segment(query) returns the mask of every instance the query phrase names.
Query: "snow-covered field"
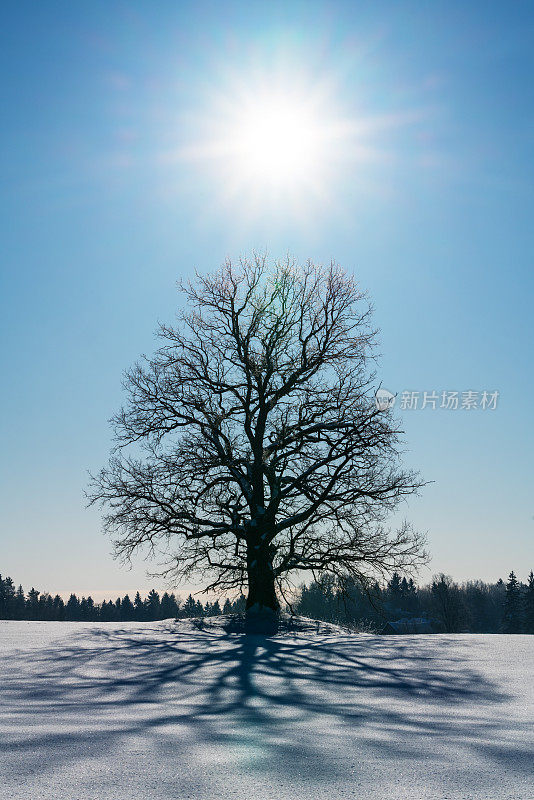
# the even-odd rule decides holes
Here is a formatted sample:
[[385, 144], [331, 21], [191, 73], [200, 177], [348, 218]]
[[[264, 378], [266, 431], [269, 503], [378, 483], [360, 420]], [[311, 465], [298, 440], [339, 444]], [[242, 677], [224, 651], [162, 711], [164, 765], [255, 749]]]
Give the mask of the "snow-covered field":
[[361, 800], [476, 800], [534, 800], [534, 636], [459, 635], [386, 637], [332, 633], [283, 634], [272, 638], [226, 634], [220, 626], [198, 631], [192, 622], [82, 624], [77, 623], [0, 622], [0, 797], [4, 800], [140, 800], [174, 798], [292, 800], [357, 798]]

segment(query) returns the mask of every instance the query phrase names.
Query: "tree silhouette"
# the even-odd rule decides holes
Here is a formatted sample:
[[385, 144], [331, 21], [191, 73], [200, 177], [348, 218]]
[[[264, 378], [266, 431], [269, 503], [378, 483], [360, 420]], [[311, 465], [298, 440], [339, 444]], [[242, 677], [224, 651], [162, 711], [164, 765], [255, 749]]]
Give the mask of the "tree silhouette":
[[25, 596], [24, 591], [22, 585], [19, 585], [15, 595], [14, 602], [14, 618], [19, 620], [24, 619], [25, 613]]
[[0, 618], [11, 619], [15, 617], [15, 604], [16, 593], [15, 586], [12, 579], [9, 576], [3, 579], [0, 574]]
[[28, 593], [26, 604], [28, 612], [31, 618], [36, 619], [40, 619], [39, 612], [39, 598], [40, 592], [33, 587]]
[[155, 589], [151, 589], [145, 601], [146, 617], [149, 620], [155, 620], [159, 618], [160, 610], [160, 600], [159, 593]]
[[134, 607], [132, 603], [128, 594], [127, 594], [122, 598], [121, 609], [122, 620], [127, 621], [133, 620], [134, 616]]
[[534, 572], [531, 570], [528, 577], [528, 581], [524, 599], [524, 625], [525, 633], [534, 634]]
[[165, 619], [177, 616], [179, 611], [178, 604], [176, 598], [174, 594], [169, 595], [168, 591], [163, 593], [161, 600], [160, 609], [160, 613], [161, 617]]
[[509, 575], [506, 587], [503, 621], [503, 631], [506, 633], [520, 633], [522, 628], [522, 602], [520, 585], [513, 570]]
[[442, 573], [435, 577], [431, 585], [431, 593], [433, 600], [433, 605], [436, 616], [440, 621], [446, 633], [455, 633], [461, 630], [464, 622], [465, 613], [458, 585], [453, 581], [451, 577]]
[[186, 618], [196, 616], [196, 605], [194, 599], [190, 593], [183, 607], [183, 613]]
[[143, 620], [145, 617], [145, 608], [141, 597], [139, 591], [137, 591], [134, 600], [134, 609], [135, 619], [139, 621]]
[[399, 469], [399, 432], [389, 411], [379, 411], [374, 399], [372, 363], [376, 333], [370, 328], [370, 308], [354, 281], [336, 266], [299, 268], [289, 261], [269, 269], [265, 259], [242, 260], [237, 268], [228, 262], [221, 271], [184, 287], [188, 308], [180, 313], [178, 326], [160, 326], [161, 348], [125, 374], [128, 403], [114, 418], [117, 447], [108, 466], [93, 479], [90, 499], [105, 506], [104, 526], [114, 537], [116, 552], [126, 560], [145, 546], [150, 554], [175, 547], [164, 573], [183, 580], [198, 572], [212, 576], [206, 591], [248, 587], [247, 608], [278, 609], [277, 587], [282, 593], [293, 571], [329, 572], [338, 579], [369, 580], [369, 575], [397, 570], [410, 571], [423, 557], [421, 538], [405, 524], [395, 533], [383, 528], [386, 515], [422, 484], [415, 474]]
[[398, 607], [401, 605], [403, 596], [402, 589], [402, 581], [400, 575], [395, 571], [392, 575], [387, 587], [388, 597], [392, 605]]

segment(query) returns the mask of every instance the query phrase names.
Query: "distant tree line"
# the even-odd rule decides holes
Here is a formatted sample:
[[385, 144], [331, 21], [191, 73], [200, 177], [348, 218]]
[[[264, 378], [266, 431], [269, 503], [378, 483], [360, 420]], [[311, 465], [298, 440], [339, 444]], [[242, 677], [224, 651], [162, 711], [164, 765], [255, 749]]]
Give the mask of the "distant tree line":
[[[459, 584], [444, 574], [437, 575], [429, 585], [418, 587], [411, 578], [403, 577], [395, 572], [389, 582], [382, 586], [377, 583], [365, 589], [355, 581], [339, 586], [331, 575], [324, 575], [310, 584], [301, 587], [290, 610], [311, 618], [379, 631], [387, 621], [428, 619], [434, 632], [511, 633], [534, 633], [534, 572], [530, 572], [526, 583], [521, 583], [512, 570], [506, 583], [501, 579], [494, 583], [471, 581]], [[123, 598], [95, 603], [91, 597], [79, 597], [72, 593], [66, 603], [61, 596], [39, 591], [32, 587], [27, 594], [21, 585], [17, 589], [12, 579], [0, 577], [0, 619], [68, 621], [154, 621], [163, 619], [213, 616], [244, 612], [246, 601], [243, 595], [233, 601], [226, 599], [222, 604], [217, 600], [203, 604], [189, 595], [185, 602], [172, 593], [165, 592], [161, 595], [153, 588], [144, 599], [137, 591], [133, 600], [126, 594]]]
[[412, 580], [395, 573], [386, 586], [374, 585], [364, 589], [356, 583], [347, 583], [341, 588], [331, 576], [324, 575], [309, 585], [302, 586], [293, 609], [296, 613], [317, 619], [376, 630], [381, 630], [386, 622], [405, 620], [426, 620], [434, 632], [511, 633], [534, 633], [534, 573], [530, 572], [526, 584], [520, 583], [512, 570], [506, 583], [501, 579], [494, 583], [487, 583], [477, 580], [459, 584], [444, 574], [437, 575], [430, 584], [419, 588]]
[[23, 620], [71, 621], [152, 621], [170, 618], [202, 617], [244, 612], [245, 606], [245, 599], [243, 595], [233, 601], [226, 599], [222, 606], [218, 600], [203, 604], [189, 595], [185, 603], [172, 593], [165, 592], [161, 595], [154, 589], [143, 599], [138, 591], [132, 601], [128, 594], [121, 598], [95, 603], [91, 596], [79, 598], [76, 594], [71, 594], [66, 603], [59, 594], [54, 596], [46, 592], [40, 592], [33, 587], [26, 593], [20, 584], [17, 589], [11, 577], [3, 578], [0, 574], [0, 619]]

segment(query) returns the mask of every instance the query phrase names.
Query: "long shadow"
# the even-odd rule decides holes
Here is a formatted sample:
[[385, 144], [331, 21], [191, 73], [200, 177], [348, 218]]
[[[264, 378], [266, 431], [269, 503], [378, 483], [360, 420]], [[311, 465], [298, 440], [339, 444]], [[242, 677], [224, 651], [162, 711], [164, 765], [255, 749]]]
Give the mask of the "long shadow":
[[[21, 771], [43, 772], [81, 757], [98, 757], [104, 749], [111, 753], [133, 737], [152, 737], [152, 746], [194, 761], [200, 745], [212, 748], [233, 762], [261, 775], [283, 770], [285, 779], [301, 774], [303, 762], [312, 781], [341, 775], [344, 766], [335, 755], [336, 743], [352, 742], [363, 758], [369, 751], [389, 759], [413, 754], [410, 737], [440, 737], [462, 750], [478, 753], [517, 770], [532, 769], [528, 753], [494, 746], [500, 727], [499, 710], [508, 698], [504, 691], [467, 664], [456, 641], [441, 637], [390, 637], [310, 635], [270, 637], [226, 633], [220, 629], [193, 630], [179, 624], [165, 628], [156, 626], [86, 628], [68, 641], [28, 655], [15, 653], [3, 667], [0, 689], [0, 704], [5, 716], [1, 749], [15, 759]], [[479, 720], [466, 710], [478, 708]], [[29, 717], [38, 724], [34, 729], [28, 723]]]

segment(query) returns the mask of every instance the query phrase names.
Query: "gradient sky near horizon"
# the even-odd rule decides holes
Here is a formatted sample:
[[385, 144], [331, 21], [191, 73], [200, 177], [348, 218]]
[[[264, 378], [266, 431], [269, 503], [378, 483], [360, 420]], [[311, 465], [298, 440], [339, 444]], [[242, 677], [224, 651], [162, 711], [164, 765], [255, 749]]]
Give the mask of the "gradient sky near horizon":
[[[85, 509], [86, 473], [105, 464], [112, 439], [107, 420], [122, 402], [121, 373], [143, 353], [153, 351], [156, 321], [171, 321], [178, 303], [175, 281], [255, 250], [322, 262], [334, 259], [356, 275], [373, 299], [381, 343], [380, 381], [398, 395], [397, 411], [406, 432], [406, 462], [431, 482], [401, 513], [427, 534], [432, 561], [420, 581], [441, 570], [459, 579], [505, 577], [513, 568], [522, 580], [534, 565], [533, 438], [534, 273], [533, 269], [534, 9], [529, 3], [308, 2], [17, 2], [3, 3], [0, 38], [1, 174], [0, 192], [2, 384], [0, 408], [2, 430], [0, 572], [29, 588], [106, 597], [164, 584], [146, 577], [147, 564], [138, 559], [130, 572], [114, 561], [96, 509]], [[321, 139], [320, 155], [288, 183], [242, 168], [232, 146], [265, 96], [285, 97], [286, 107], [307, 107]], [[497, 409], [401, 409], [401, 392], [499, 391]]]

